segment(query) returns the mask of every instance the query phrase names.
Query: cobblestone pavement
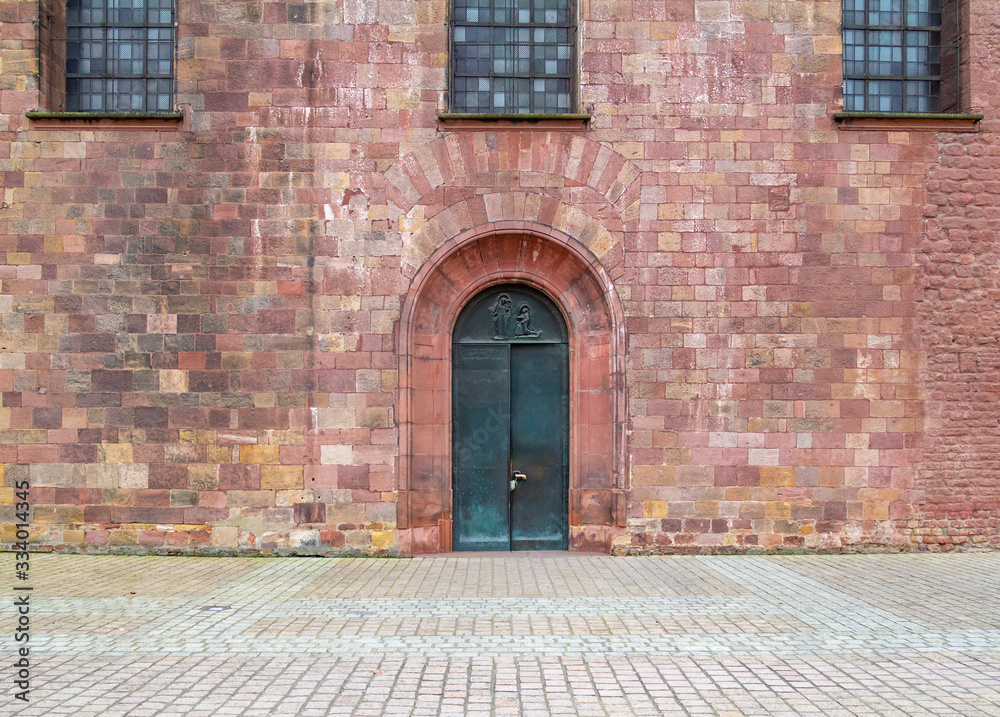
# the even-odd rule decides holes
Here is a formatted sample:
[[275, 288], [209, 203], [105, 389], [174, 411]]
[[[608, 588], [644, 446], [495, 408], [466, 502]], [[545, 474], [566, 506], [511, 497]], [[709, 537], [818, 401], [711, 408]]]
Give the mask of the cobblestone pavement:
[[226, 558], [36, 555], [31, 557], [31, 703], [14, 701], [14, 555], [0, 554], [0, 581], [9, 597], [2, 601], [2, 715], [218, 715], [301, 716], [467, 715], [1000, 715], [1000, 554], [794, 556], [608, 557], [548, 553], [406, 559]]

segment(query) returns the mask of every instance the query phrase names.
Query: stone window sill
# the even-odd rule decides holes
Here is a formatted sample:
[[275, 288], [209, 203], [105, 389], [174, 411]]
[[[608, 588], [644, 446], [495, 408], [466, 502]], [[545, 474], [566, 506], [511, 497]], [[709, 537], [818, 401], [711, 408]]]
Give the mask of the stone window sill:
[[499, 129], [512, 130], [565, 131], [585, 129], [591, 118], [591, 114], [558, 113], [548, 114], [542, 113], [526, 114], [474, 113], [442, 113], [438, 115], [440, 130], [472, 130], [487, 131]]
[[840, 124], [840, 130], [875, 130], [898, 131], [954, 132], [979, 132], [978, 122], [984, 117], [979, 114], [915, 113], [849, 112], [840, 112], [833, 115], [833, 119]]
[[25, 115], [30, 121], [30, 129], [109, 130], [179, 130], [183, 120], [183, 113], [179, 111], [173, 112], [150, 113], [88, 112], [56, 112], [41, 110], [28, 110]]

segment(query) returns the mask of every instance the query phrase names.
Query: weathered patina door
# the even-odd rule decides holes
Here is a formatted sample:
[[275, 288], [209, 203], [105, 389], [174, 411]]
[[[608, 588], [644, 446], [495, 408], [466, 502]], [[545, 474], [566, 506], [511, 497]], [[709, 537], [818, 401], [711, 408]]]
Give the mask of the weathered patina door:
[[453, 336], [453, 550], [563, 550], [568, 546], [568, 360], [566, 326], [556, 306], [545, 296], [525, 285], [503, 285], [490, 288], [473, 298], [458, 316]]

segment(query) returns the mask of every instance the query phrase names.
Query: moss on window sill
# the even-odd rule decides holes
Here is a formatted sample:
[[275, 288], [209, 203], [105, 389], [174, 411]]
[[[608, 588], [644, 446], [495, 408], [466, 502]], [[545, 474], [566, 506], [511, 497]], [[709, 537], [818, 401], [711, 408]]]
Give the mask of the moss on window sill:
[[177, 129], [182, 125], [183, 113], [179, 111], [161, 112], [62, 112], [43, 110], [29, 110], [24, 114], [31, 122], [31, 127], [41, 129], [129, 129], [144, 130]]
[[438, 116], [441, 129], [494, 130], [499, 128], [512, 129], [536, 129], [545, 131], [560, 130], [575, 130], [585, 128], [591, 117], [589, 113], [525, 113], [521, 114], [511, 113], [440, 113]]
[[913, 131], [978, 132], [978, 122], [984, 118], [982, 114], [868, 112], [838, 112], [831, 117], [839, 124], [841, 129], [847, 130], [880, 129], [884, 130]]
[[178, 111], [164, 112], [116, 112], [94, 111], [57, 112], [42, 110], [28, 110], [25, 115], [32, 119], [79, 119], [83, 120], [90, 119], [182, 119], [182, 113]]

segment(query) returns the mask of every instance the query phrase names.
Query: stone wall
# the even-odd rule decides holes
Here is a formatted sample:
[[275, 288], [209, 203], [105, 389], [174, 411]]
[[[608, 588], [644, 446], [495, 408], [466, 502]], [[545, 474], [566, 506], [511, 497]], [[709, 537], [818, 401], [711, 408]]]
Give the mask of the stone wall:
[[1000, 545], [1000, 311], [998, 236], [1000, 232], [1000, 169], [997, 146], [1000, 75], [996, 67], [998, 54], [996, 3], [975, 3], [965, 53], [974, 80], [970, 88], [973, 106], [985, 114], [979, 134], [958, 135], [942, 134], [939, 138], [940, 157], [928, 173], [927, 229], [918, 254], [918, 323], [928, 363], [922, 381], [927, 397], [926, 434], [916, 479], [917, 499], [913, 518], [905, 523], [905, 530], [924, 546]]
[[[396, 534], [411, 487], [401, 476], [416, 450], [401, 431], [400, 407], [410, 365], [400, 359], [402, 310], [415, 277], [462, 233], [530, 225], [571, 241], [613, 293], [623, 319], [619, 456], [604, 465], [623, 503], [602, 550], [663, 551], [915, 546], [935, 532], [976, 533], [978, 543], [998, 540], [997, 409], [990, 387], [998, 365], [993, 203], [996, 45], [986, 29], [973, 39], [971, 108], [988, 113], [979, 134], [840, 128], [831, 116], [841, 108], [840, 3], [751, 1], [580, 2], [580, 109], [593, 115], [587, 127], [489, 126], [460, 131], [438, 123], [447, 106], [447, 1], [420, 0], [287, 3], [178, 0], [177, 103], [184, 117], [176, 126], [26, 119], [25, 109], [50, 109], [37, 57], [37, 3], [0, 0], [0, 170], [3, 176], [0, 367], [0, 455], [4, 468], [2, 543], [12, 542], [13, 481], [31, 480], [35, 544], [63, 549], [197, 551], [381, 552], [413, 549]], [[433, 470], [449, 477], [446, 446]], [[985, 24], [989, 3], [975, 2]]]

